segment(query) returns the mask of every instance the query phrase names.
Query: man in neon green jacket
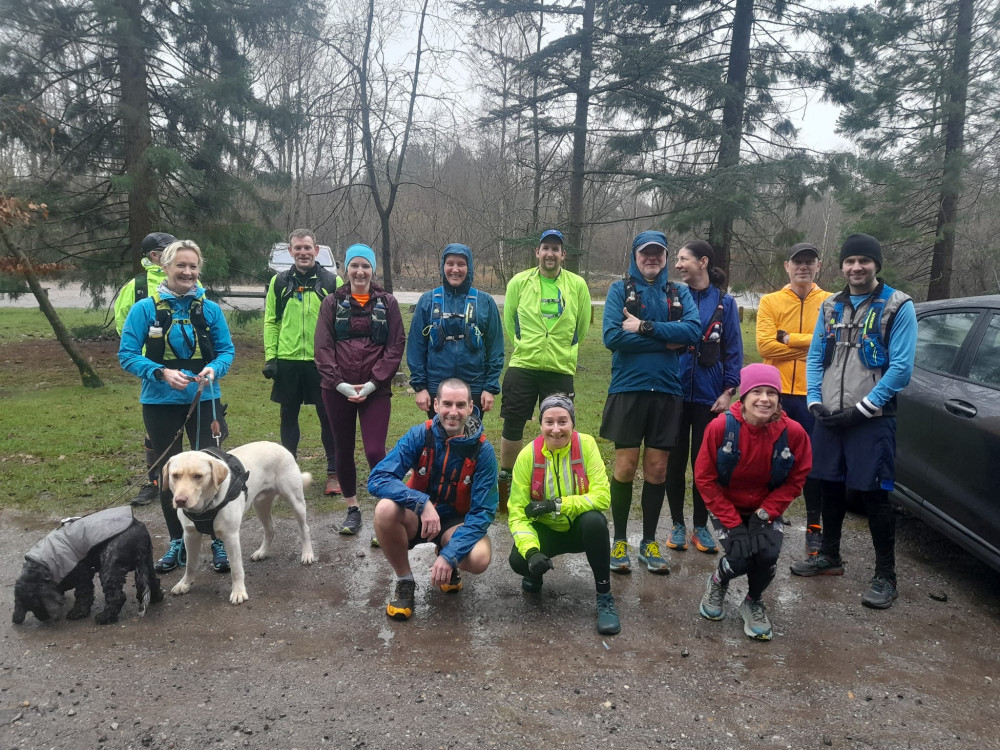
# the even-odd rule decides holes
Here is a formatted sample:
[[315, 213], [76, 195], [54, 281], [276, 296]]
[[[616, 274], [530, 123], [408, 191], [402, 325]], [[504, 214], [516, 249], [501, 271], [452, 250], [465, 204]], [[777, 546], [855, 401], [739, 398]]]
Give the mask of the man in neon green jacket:
[[532, 417], [536, 403], [553, 393], [573, 394], [579, 342], [586, 336], [591, 321], [591, 296], [583, 277], [561, 268], [566, 256], [562, 233], [554, 229], [543, 231], [535, 252], [539, 266], [516, 274], [507, 285], [503, 316], [505, 333], [513, 343], [513, 352], [502, 385], [501, 417], [503, 421], [499, 483], [501, 512], [505, 507], [510, 490], [511, 471], [521, 449], [525, 423]]
[[[141, 261], [144, 271], [130, 280], [121, 288], [116, 296], [114, 304], [116, 331], [120, 337], [129, 312], [135, 303], [151, 295], [166, 278], [166, 274], [160, 264], [160, 258], [164, 249], [176, 240], [175, 236], [161, 232], [153, 232], [144, 238], [141, 245], [143, 257]], [[159, 498], [158, 473], [151, 469], [157, 458], [150, 437], [145, 435], [144, 447], [149, 480], [131, 502], [134, 506], [144, 506]]]
[[343, 282], [335, 273], [322, 267], [317, 261], [319, 250], [311, 230], [297, 229], [290, 233], [288, 243], [293, 266], [271, 278], [265, 301], [264, 330], [265, 365], [263, 369], [264, 378], [273, 379], [271, 400], [280, 405], [280, 436], [282, 445], [297, 457], [297, 449], [300, 437], [299, 416], [301, 404], [314, 404], [321, 427], [321, 438], [327, 461], [327, 479], [325, 495], [340, 494], [340, 487], [335, 468], [334, 434], [329, 423], [321, 396], [320, 379], [314, 359], [314, 336], [322, 300]]

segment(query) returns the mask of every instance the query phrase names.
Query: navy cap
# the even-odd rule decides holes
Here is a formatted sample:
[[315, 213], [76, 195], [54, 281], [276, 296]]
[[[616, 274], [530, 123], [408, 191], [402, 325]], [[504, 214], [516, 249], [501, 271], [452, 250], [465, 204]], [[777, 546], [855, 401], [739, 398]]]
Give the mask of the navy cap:
[[146, 256], [149, 252], [162, 250], [177, 240], [173, 235], [161, 232], [155, 232], [147, 235], [142, 241], [141, 246], [142, 254]]
[[561, 243], [565, 242], [563, 235], [560, 230], [554, 229], [548, 229], [543, 231], [540, 238], [540, 244], [546, 241], [547, 238], [556, 238]]

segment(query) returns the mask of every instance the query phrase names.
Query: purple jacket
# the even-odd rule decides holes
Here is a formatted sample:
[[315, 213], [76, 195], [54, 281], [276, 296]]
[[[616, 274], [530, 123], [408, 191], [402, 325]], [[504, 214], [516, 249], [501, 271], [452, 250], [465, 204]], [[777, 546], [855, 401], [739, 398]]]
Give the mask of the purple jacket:
[[[371, 283], [369, 302], [363, 307], [350, 295], [350, 284], [345, 284], [323, 299], [315, 332], [314, 347], [315, 359], [323, 389], [334, 390], [342, 381], [356, 386], [370, 380], [377, 385], [375, 393], [390, 393], [392, 380], [402, 360], [405, 343], [405, 329], [396, 299], [377, 284]], [[388, 335], [385, 343], [376, 343], [369, 335], [377, 297], [383, 297], [388, 325]], [[348, 324], [353, 338], [338, 338], [335, 334], [337, 309], [345, 300], [349, 301], [351, 314]]]

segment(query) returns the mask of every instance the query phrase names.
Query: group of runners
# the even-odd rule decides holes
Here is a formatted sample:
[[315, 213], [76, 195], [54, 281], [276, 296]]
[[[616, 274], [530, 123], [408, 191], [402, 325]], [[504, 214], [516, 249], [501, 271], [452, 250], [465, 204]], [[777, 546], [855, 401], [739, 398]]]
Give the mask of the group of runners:
[[[746, 574], [749, 592], [738, 608], [748, 637], [768, 641], [773, 631], [761, 596], [773, 579], [784, 536], [784, 513], [795, 497], [805, 494], [807, 529], [803, 558], [790, 567], [799, 576], [842, 575], [841, 534], [848, 493], [858, 493], [868, 512], [876, 559], [875, 574], [862, 603], [886, 609], [896, 597], [894, 518], [887, 496], [893, 482], [895, 394], [910, 380], [917, 325], [910, 298], [877, 279], [883, 258], [877, 239], [860, 233], [846, 238], [839, 256], [846, 287], [833, 296], [816, 286], [821, 253], [808, 242], [791, 247], [785, 266], [790, 284], [760, 300], [755, 338], [764, 362], [745, 366], [739, 312], [709, 243], [695, 239], [679, 248], [674, 266], [681, 282], [669, 281], [668, 240], [660, 231], [645, 231], [634, 237], [628, 271], [610, 287], [603, 311], [603, 342], [612, 353], [611, 376], [599, 434], [615, 445], [610, 477], [593, 436], [577, 431], [574, 385], [579, 345], [589, 330], [593, 305], [584, 279], [562, 267], [567, 256], [559, 230], [543, 231], [535, 251], [537, 266], [516, 275], [508, 283], [502, 317], [492, 296], [476, 288], [471, 248], [451, 243], [441, 251], [441, 285], [421, 295], [407, 334], [396, 299], [375, 282], [376, 253], [363, 244], [345, 251], [345, 282], [317, 263], [318, 247], [311, 230], [295, 230], [288, 238], [293, 267], [271, 279], [265, 304], [263, 376], [272, 380], [271, 399], [280, 405], [281, 443], [296, 454], [301, 404], [315, 404], [327, 461], [326, 494], [342, 494], [348, 511], [338, 531], [355, 535], [364, 525], [358, 500], [355, 442], [359, 422], [374, 509], [374, 539], [397, 576], [386, 615], [402, 621], [413, 616], [416, 586], [408, 551], [422, 542], [436, 546], [429, 582], [447, 592], [461, 591], [464, 573], [483, 573], [493, 558], [488, 530], [498, 512], [506, 512], [513, 543], [508, 560], [527, 594], [538, 595], [555, 556], [583, 552], [594, 576], [598, 632], [616, 634], [621, 626], [609, 574], [632, 571], [632, 553], [651, 574], [669, 573], [670, 561], [655, 537], [665, 497], [673, 521], [664, 543], [669, 549], [724, 553], [707, 581], [698, 611], [709, 620], [723, 620], [728, 584]], [[225, 318], [197, 283], [202, 260], [197, 244], [157, 233], [146, 238], [148, 280], [130, 282], [119, 296], [122, 366], [140, 379], [149, 461], [182, 448], [173, 438], [198, 397], [197, 419], [186, 423], [194, 447], [220, 443], [227, 432], [218, 382], [232, 363], [233, 348]], [[427, 415], [386, 451], [392, 382], [405, 350], [416, 406]], [[172, 541], [156, 568], [163, 573], [184, 564], [181, 525], [153, 473], [137, 504], [159, 496]], [[640, 458], [642, 532], [636, 549], [629, 541], [628, 523]], [[499, 394], [502, 425], [499, 458], [484, 433], [483, 420]], [[693, 468], [691, 526], [684, 517], [688, 464]], [[212, 543], [215, 570], [228, 569], [221, 541]], [[525, 430], [537, 407], [540, 433], [524, 445]], [[504, 374], [504, 333], [514, 348]]]

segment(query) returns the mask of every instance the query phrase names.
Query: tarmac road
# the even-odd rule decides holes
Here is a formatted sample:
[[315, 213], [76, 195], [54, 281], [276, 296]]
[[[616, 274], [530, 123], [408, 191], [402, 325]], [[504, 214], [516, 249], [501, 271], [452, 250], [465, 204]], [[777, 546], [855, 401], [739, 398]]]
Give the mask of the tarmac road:
[[[860, 606], [874, 557], [864, 518], [848, 517], [845, 577], [795, 579], [787, 570], [804, 543], [801, 519], [792, 519], [776, 580], [765, 596], [776, 634], [769, 644], [746, 639], [736, 608], [746, 585], [732, 584], [725, 621], [707, 622], [696, 613], [705, 580], [718, 558], [692, 550], [672, 553], [672, 574], [659, 578], [640, 570], [612, 580], [624, 628], [617, 637], [596, 634], [593, 584], [582, 555], [560, 557], [539, 595], [524, 594], [506, 562], [511, 540], [504, 523], [493, 525], [494, 563], [483, 576], [466, 575], [465, 590], [448, 596], [426, 583], [434, 551], [425, 545], [412, 552], [418, 583], [416, 615], [408, 622], [389, 621], [384, 612], [392, 575], [380, 552], [369, 548], [372, 503], [363, 503], [366, 524], [359, 538], [337, 535], [330, 515], [310, 518], [318, 562], [310, 568], [297, 563], [294, 521], [278, 518], [277, 557], [247, 566], [248, 604], [228, 605], [229, 576], [212, 573], [206, 558], [196, 588], [186, 597], [169, 596], [141, 619], [131, 597], [117, 625], [99, 627], [91, 620], [41, 624], [31, 614], [22, 626], [0, 623], [0, 747], [24, 750], [35, 748], [649, 748], [998, 748], [1000, 664], [1000, 577], [914, 519], [901, 520], [899, 535], [900, 598], [888, 612]], [[52, 525], [52, 520], [0, 512], [0, 576], [12, 583], [19, 573], [23, 555]], [[142, 508], [137, 515], [150, 526], [157, 555], [166, 545], [159, 509]], [[261, 537], [259, 523], [251, 515], [244, 525], [244, 549], [254, 549]], [[12, 586], [6, 586], [2, 597], [6, 612], [12, 611]], [[180, 578], [176, 571], [162, 577], [167, 590]]]

